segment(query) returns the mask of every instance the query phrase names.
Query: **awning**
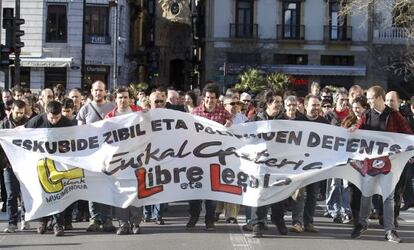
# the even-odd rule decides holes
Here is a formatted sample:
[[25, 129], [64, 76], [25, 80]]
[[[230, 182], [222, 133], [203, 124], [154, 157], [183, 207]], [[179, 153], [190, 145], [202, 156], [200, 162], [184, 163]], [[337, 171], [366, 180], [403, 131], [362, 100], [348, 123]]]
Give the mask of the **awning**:
[[23, 67], [70, 67], [73, 62], [73, 58], [53, 58], [49, 57], [33, 58], [26, 58], [22, 57], [24, 58], [20, 58], [20, 66]]
[[[325, 76], [365, 76], [367, 70], [365, 66], [335, 66], [313, 65], [286, 65], [266, 64], [258, 65], [258, 66], [238, 64], [234, 63], [229, 63], [226, 65], [228, 74], [232, 75], [239, 74], [246, 70], [250, 68], [255, 68], [262, 71], [266, 73], [278, 72], [291, 75], [307, 75], [314, 76], [318, 75]], [[224, 67], [220, 67], [220, 70], [224, 70]]]

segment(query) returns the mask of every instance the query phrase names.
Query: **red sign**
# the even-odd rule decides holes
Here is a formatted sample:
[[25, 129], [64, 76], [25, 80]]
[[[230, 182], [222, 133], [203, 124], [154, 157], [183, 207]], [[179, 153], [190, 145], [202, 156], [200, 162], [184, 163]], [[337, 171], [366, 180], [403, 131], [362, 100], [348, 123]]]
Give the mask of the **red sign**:
[[296, 78], [292, 76], [290, 77], [290, 81], [291, 81], [293, 85], [298, 86], [307, 86], [308, 84], [308, 79], [300, 78]]

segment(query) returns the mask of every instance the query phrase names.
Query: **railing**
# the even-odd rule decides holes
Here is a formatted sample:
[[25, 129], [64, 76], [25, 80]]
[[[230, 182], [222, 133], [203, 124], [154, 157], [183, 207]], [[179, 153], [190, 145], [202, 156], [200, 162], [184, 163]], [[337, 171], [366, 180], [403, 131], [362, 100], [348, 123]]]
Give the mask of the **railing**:
[[324, 26], [324, 41], [327, 42], [347, 42], [352, 41], [352, 26], [337, 26], [328, 25]]
[[408, 33], [406, 28], [390, 27], [389, 28], [379, 29], [378, 32], [378, 38], [381, 39], [407, 39], [408, 37]]
[[231, 23], [230, 26], [230, 38], [258, 38], [258, 24], [237, 24]]
[[277, 40], [305, 40], [305, 26], [303, 25], [283, 25], [279, 24], [278, 26], [277, 24]]
[[394, 27], [390, 27], [386, 28], [382, 28], [374, 30], [374, 42], [376, 43], [397, 44], [401, 44], [405, 43], [414, 44], [414, 38], [406, 28]]

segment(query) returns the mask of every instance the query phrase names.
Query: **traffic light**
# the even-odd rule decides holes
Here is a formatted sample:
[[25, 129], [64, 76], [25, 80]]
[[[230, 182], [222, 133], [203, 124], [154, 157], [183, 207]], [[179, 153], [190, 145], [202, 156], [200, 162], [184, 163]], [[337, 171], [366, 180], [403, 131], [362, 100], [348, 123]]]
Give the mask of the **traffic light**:
[[14, 9], [12, 8], [3, 8], [3, 26], [1, 26], [5, 29], [8, 29], [13, 27], [14, 11]]
[[24, 47], [25, 44], [22, 42], [21, 41], [20, 37], [24, 35], [26, 33], [22, 30], [20, 30], [20, 25], [24, 24], [25, 22], [25, 20], [20, 18], [14, 18], [13, 21], [13, 35], [12, 47], [14, 48], [15, 52], [19, 53], [22, 47]]
[[2, 68], [6, 68], [13, 64], [14, 64], [14, 60], [10, 59], [10, 54], [14, 52], [13, 49], [6, 46], [2, 44], [0, 46], [0, 67]]
[[5, 30], [5, 44], [7, 47], [11, 47], [13, 42], [13, 38], [14, 14], [14, 9], [12, 8], [3, 8], [3, 26], [2, 26]]

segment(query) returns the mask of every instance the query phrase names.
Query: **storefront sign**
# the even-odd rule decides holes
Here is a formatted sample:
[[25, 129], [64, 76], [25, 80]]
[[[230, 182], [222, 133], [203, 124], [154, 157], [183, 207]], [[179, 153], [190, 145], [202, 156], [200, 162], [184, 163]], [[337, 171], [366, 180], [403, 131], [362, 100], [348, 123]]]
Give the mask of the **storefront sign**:
[[87, 43], [94, 44], [109, 44], [111, 43], [110, 38], [109, 36], [95, 36], [91, 35], [93, 36], [88, 36], [87, 39]]
[[87, 65], [86, 68], [86, 72], [89, 73], [105, 73], [105, 75], [109, 71], [107, 66], [101, 66]]

